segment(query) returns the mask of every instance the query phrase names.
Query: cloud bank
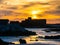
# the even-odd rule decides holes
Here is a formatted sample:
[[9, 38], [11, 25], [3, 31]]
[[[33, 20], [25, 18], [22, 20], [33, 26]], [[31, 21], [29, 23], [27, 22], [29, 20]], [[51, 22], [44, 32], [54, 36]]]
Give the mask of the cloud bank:
[[[15, 0], [0, 0], [0, 16], [2, 16], [1, 18], [4, 18], [3, 16], [9, 16], [10, 15], [12, 16], [12, 15], [15, 15], [16, 16], [17, 15], [17, 16], [21, 16], [20, 19], [23, 16], [29, 17], [30, 16], [30, 11], [32, 11], [32, 10], [42, 10], [43, 13], [41, 15], [36, 15], [39, 17], [42, 15], [43, 18], [45, 18], [46, 17], [46, 15], [50, 15], [56, 18], [57, 17], [59, 19], [60, 16], [60, 0], [49, 0], [47, 1], [47, 0], [38, 0], [38, 1], [37, 0], [30, 0], [28, 1], [28, 0], [16, 0], [16, 1]], [[55, 17], [55, 16], [57, 16]], [[49, 17], [49, 16], [48, 16]], [[58, 16], [59, 16], [59, 17]], [[24, 17], [23, 18], [24, 18]]]

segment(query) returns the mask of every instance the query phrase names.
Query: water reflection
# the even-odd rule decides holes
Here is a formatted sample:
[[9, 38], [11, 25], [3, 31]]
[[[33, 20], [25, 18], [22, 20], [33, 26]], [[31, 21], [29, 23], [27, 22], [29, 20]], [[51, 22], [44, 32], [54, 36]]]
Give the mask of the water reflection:
[[[50, 35], [48, 36], [54, 35], [52, 36], [56, 35], [60, 35], [60, 33], [56, 32], [49, 32], [47, 33], [43, 31], [45, 29], [46, 31], [45, 27], [44, 29], [27, 29], [27, 30], [36, 32], [38, 35], [26, 36], [28, 37], [23, 36], [13, 37], [5, 37], [7, 36], [3, 37], [0, 37], [2, 39], [7, 42], [11, 42], [16, 44], [20, 44], [19, 39], [23, 39], [26, 40], [27, 44], [38, 44], [36, 45], [41, 44], [49, 44], [60, 45], [60, 39], [56, 40], [50, 40], [41, 38], [44, 37], [47, 35], [47, 36]], [[43, 36], [39, 38], [38, 36]]]
[[[29, 44], [49, 44], [60, 45], [60, 42], [55, 41], [53, 40], [49, 40], [41, 38], [36, 38], [38, 37], [36, 36], [28, 36], [30, 37], [25, 37], [21, 39], [25, 39], [28, 45]], [[12, 43], [19, 44], [20, 44], [19, 41], [16, 41]], [[37, 39], [37, 42], [36, 40]]]
[[18, 41], [14, 41], [16, 42], [11, 42], [15, 44], [20, 44], [20, 42]]

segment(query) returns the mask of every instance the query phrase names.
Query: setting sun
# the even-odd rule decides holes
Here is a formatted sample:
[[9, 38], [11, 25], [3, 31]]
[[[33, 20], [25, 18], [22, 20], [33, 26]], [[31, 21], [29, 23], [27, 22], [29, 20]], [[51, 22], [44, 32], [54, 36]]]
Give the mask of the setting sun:
[[34, 15], [39, 13], [41, 11], [36, 10], [31, 12], [33, 13], [32, 14]]
[[31, 12], [32, 16], [32, 19], [37, 19], [38, 18], [37, 15], [38, 14], [42, 12], [39, 10], [35, 10]]

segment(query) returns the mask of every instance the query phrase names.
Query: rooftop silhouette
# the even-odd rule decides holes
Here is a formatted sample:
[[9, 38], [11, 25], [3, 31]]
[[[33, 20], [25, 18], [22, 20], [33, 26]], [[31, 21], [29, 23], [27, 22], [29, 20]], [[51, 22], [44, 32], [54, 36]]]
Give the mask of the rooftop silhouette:
[[29, 19], [25, 19], [25, 20], [21, 22], [17, 21], [10, 21], [7, 19], [0, 19], [0, 27], [5, 26], [9, 27], [9, 26], [13, 27], [17, 27], [17, 29], [20, 25], [21, 26], [25, 28], [47, 28], [45, 27], [50, 28], [48, 27], [55, 28], [53, 27], [57, 28], [55, 27], [59, 28], [60, 26], [60, 24], [46, 24], [46, 19], [33, 19], [30, 17], [27, 18]]
[[21, 22], [21, 25], [25, 27], [45, 27], [46, 25], [46, 19], [31, 19], [31, 17], [30, 17], [24, 21]]
[[9, 20], [7, 19], [0, 19], [0, 26], [1, 24], [4, 25], [8, 24]]

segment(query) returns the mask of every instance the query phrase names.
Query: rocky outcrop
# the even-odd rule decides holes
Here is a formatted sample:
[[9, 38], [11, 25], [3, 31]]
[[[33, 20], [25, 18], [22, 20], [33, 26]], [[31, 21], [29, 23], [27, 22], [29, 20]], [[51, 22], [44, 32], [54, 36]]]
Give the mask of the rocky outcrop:
[[36, 33], [31, 31], [26, 30], [24, 27], [21, 27], [20, 22], [16, 21], [10, 21], [10, 22], [9, 24], [7, 19], [5, 20], [6, 19], [2, 20], [1, 18], [0, 23], [0, 36], [27, 36], [32, 35], [36, 35]]
[[0, 40], [0, 45], [6, 45], [13, 44], [15, 43], [7, 42], [6, 42], [1, 39]]
[[53, 32], [51, 31], [56, 32], [60, 32], [60, 28], [52, 28], [44, 30], [46, 32]]
[[20, 44], [26, 44], [26, 40], [22, 39], [19, 39]]
[[20, 26], [16, 26], [12, 25], [13, 26], [9, 26], [9, 28], [7, 27], [0, 28], [0, 36], [27, 36], [32, 35], [36, 35], [36, 33], [31, 31], [29, 31], [24, 28]]
[[43, 38], [48, 39], [60, 39], [60, 35], [56, 35], [58, 36], [46, 36]]

